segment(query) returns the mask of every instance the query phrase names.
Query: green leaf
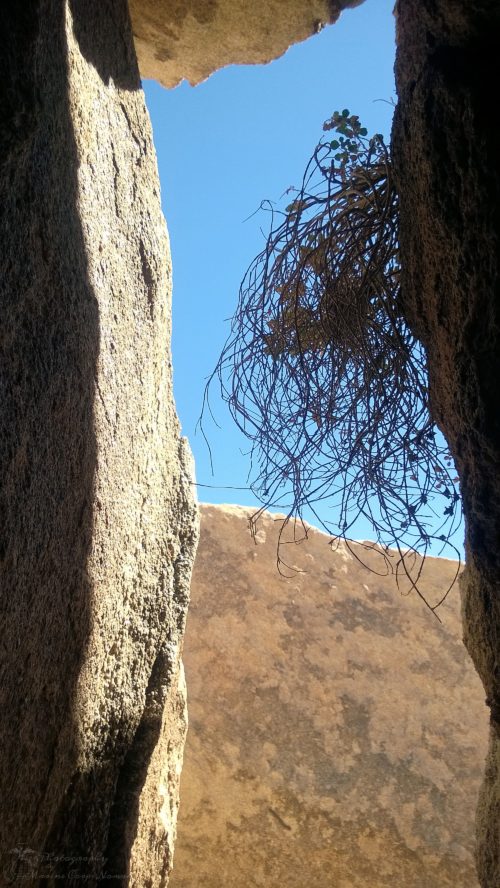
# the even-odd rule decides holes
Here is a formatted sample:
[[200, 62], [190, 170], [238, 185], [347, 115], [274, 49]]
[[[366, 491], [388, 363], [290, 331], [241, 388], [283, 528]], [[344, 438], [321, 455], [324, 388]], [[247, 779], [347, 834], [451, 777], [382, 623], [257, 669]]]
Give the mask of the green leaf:
[[346, 118], [349, 116], [349, 109], [344, 109], [342, 112], [342, 116]]
[[363, 127], [359, 130], [360, 135], [362, 136], [366, 136], [368, 132], [367, 128]]
[[334, 140], [330, 142], [330, 148], [333, 149], [337, 149], [339, 146], [339, 142], [336, 140]]

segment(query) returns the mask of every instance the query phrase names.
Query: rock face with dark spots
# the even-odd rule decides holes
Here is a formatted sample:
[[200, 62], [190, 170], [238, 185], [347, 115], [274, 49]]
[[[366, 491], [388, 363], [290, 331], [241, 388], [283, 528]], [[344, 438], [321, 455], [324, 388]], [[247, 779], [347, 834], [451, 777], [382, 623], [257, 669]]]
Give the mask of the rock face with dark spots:
[[256, 0], [251, 3], [238, 0], [130, 0], [130, 11], [136, 47], [142, 76], [152, 78], [169, 87], [177, 85], [184, 78], [194, 85], [205, 79], [214, 71], [229, 64], [244, 64], [265, 63], [283, 54], [291, 44], [304, 40], [338, 18], [342, 9], [358, 5], [362, 0]]
[[[203, 505], [201, 538], [194, 573], [184, 652], [188, 685], [189, 727], [181, 785], [181, 800], [172, 884], [174, 888], [252, 888], [304, 888], [307, 884], [319, 888], [472, 888], [477, 884], [473, 858], [475, 809], [487, 745], [487, 714], [481, 685], [461, 640], [458, 588], [456, 584], [440, 610], [440, 624], [415, 594], [401, 595], [392, 576], [381, 575], [364, 569], [343, 544], [332, 552], [327, 535], [311, 529], [306, 543], [286, 547], [285, 560], [301, 570], [284, 580], [276, 571], [276, 545], [280, 522], [268, 513], [260, 520], [255, 546], [247, 528], [249, 509]], [[455, 575], [456, 562], [431, 558], [426, 562], [421, 589], [431, 602], [437, 602]], [[358, 546], [353, 550], [383, 574], [384, 560]]]

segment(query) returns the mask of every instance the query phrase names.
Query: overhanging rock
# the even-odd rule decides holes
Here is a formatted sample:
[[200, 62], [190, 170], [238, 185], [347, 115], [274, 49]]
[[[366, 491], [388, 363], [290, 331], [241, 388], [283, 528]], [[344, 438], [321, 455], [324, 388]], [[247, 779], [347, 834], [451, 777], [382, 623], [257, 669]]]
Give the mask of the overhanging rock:
[[343, 9], [359, 5], [362, 0], [257, 0], [250, 2], [242, 0], [130, 0], [130, 11], [140, 71], [143, 77], [155, 79], [165, 86], [172, 87], [185, 78], [193, 85], [202, 81], [217, 69], [233, 63], [241, 64], [266, 63], [281, 55], [293, 44], [301, 41], [322, 29], [325, 25], [336, 21]]

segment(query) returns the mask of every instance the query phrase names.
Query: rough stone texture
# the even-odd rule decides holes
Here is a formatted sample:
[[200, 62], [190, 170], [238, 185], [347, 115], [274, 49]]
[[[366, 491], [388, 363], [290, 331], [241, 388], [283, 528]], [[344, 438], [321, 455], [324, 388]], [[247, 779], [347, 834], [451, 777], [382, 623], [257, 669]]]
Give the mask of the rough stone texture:
[[[247, 528], [248, 509], [203, 505], [201, 538], [194, 573], [184, 653], [187, 674], [190, 723], [181, 783], [181, 803], [171, 888], [250, 888], [257, 885], [267, 888], [402, 888], [472, 888], [477, 884], [473, 862], [474, 814], [487, 746], [488, 717], [481, 685], [461, 640], [458, 587], [454, 587], [441, 611], [441, 625], [414, 595], [400, 596], [393, 578], [368, 572], [343, 546], [332, 553], [327, 536], [311, 529], [308, 542], [287, 551], [288, 561], [307, 570], [282, 580], [276, 570], [277, 521], [267, 513], [261, 521], [254, 546]], [[421, 590], [435, 603], [455, 573], [456, 563], [441, 559], [428, 559]], [[382, 570], [382, 556], [371, 555], [371, 564]]]
[[[185, 446], [179, 443], [168, 361], [168, 251], [149, 124], [143, 101], [125, 0], [27, 0], [0, 8], [4, 39], [0, 63], [0, 231], [2, 244], [0, 362], [0, 701], [5, 717], [0, 727], [0, 885], [23, 879], [50, 884], [95, 884], [103, 866], [129, 885], [166, 884], [175, 827], [176, 791], [185, 719], [179, 651], [196, 530]], [[500, 886], [500, 445], [500, 388], [496, 379], [499, 327], [500, 132], [486, 85], [496, 83], [500, 16], [497, 0], [399, 0], [397, 84], [400, 100], [394, 128], [394, 158], [401, 199], [401, 242], [405, 310], [429, 354], [433, 410], [453, 450], [462, 484], [469, 563], [462, 582], [465, 639], [485, 687], [491, 711], [491, 746], [478, 814], [478, 861], [482, 888]], [[246, 4], [224, 0], [130, 2], [142, 73], [170, 85], [186, 77], [194, 83], [226, 63], [270, 60], [356, 2], [281, 2]], [[451, 849], [432, 875], [456, 864], [462, 852]], [[446, 817], [455, 825], [470, 801], [470, 794]], [[278, 806], [270, 816], [289, 838], [285, 822]], [[396, 841], [388, 820], [387, 844]], [[434, 848], [445, 835], [436, 827]], [[419, 808], [414, 823], [427, 817]]]
[[184, 78], [194, 85], [205, 79], [214, 71], [231, 63], [246, 64], [267, 62], [283, 54], [292, 44], [303, 40], [337, 19], [342, 9], [358, 5], [362, 0], [268, 0], [254, 0], [250, 3], [245, 0], [130, 0], [130, 10], [141, 75], [158, 81], [168, 87], [176, 86]]
[[491, 747], [479, 806], [477, 860], [483, 888], [497, 888], [500, 884], [500, 388], [498, 381], [500, 339], [500, 129], [487, 86], [498, 81], [497, 59], [500, 36], [500, 6], [493, 0], [399, 0], [396, 75], [399, 102], [393, 130], [393, 151], [401, 204], [401, 251], [405, 312], [428, 351], [433, 412], [453, 452], [460, 479], [466, 525], [467, 569], [462, 579], [464, 639], [482, 680], [491, 711]]
[[[0, 641], [0, 796], [0, 884], [96, 885], [101, 871], [119, 876], [113, 884], [146, 885], [135, 864], [154, 853], [165, 871], [170, 865], [179, 766], [184, 730], [182, 691], [178, 691], [180, 639], [183, 629], [196, 530], [187, 447], [181, 442], [172, 397], [168, 349], [170, 260], [149, 121], [142, 94], [125, 0], [31, 0], [2, 6], [0, 21], [5, 36], [0, 63], [0, 238], [2, 246], [0, 360]], [[147, 884], [166, 884], [158, 875]], [[148, 796], [148, 814], [140, 810]]]

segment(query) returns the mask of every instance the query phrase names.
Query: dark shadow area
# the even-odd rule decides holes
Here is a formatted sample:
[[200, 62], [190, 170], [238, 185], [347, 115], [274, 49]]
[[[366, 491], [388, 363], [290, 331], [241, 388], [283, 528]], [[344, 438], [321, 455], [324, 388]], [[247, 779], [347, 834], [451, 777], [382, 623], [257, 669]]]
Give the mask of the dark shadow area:
[[104, 84], [108, 84], [111, 80], [120, 88], [130, 90], [141, 90], [141, 82], [130, 23], [127, 0], [73, 0], [68, 0], [68, 4], [73, 20], [73, 29], [80, 51], [84, 57], [97, 71]]
[[4, 883], [26, 877], [27, 852], [41, 850], [70, 779], [77, 749], [70, 722], [76, 683], [89, 632], [91, 586], [86, 569], [91, 542], [94, 475], [96, 448], [93, 420], [94, 383], [99, 343], [98, 304], [88, 280], [87, 258], [77, 205], [77, 155], [68, 103], [67, 54], [63, 2], [34, 2], [5, 6], [0, 14], [6, 52], [2, 59], [5, 110], [2, 137], [0, 223], [2, 250], [1, 303], [2, 323], [0, 346], [1, 378], [0, 485], [1, 543], [0, 582], [1, 668], [0, 782], [3, 800], [0, 834]]
[[[169, 671], [169, 660], [167, 651], [160, 651], [154, 663], [146, 692], [146, 699], [143, 715], [122, 764], [116, 786], [115, 796], [111, 810], [108, 842], [105, 854], [105, 872], [99, 885], [107, 886], [109, 874], [116, 874], [115, 883], [128, 885], [129, 853], [137, 833], [139, 818], [139, 809], [140, 795], [145, 781], [146, 769], [159, 739], [166, 696], [166, 686], [163, 678]], [[168, 856], [165, 860], [165, 878], [168, 871]]]
[[476, 859], [480, 884], [485, 888], [500, 884], [499, 782], [500, 778], [500, 598], [499, 594], [500, 540], [500, 392], [497, 375], [500, 340], [500, 178], [499, 171], [500, 129], [496, 116], [491, 114], [489, 93], [485, 86], [498, 79], [496, 49], [500, 35], [500, 8], [489, 0], [455, 3], [445, 0], [423, 5], [414, 0], [406, 0], [398, 8], [398, 47], [395, 70], [399, 100], [393, 126], [393, 154], [401, 195], [400, 237], [406, 316], [428, 353], [432, 411], [451, 448], [460, 482], [465, 522], [467, 565], [461, 579], [464, 642], [483, 683], [486, 703], [490, 710], [491, 742], [476, 818]]
[[[0, 701], [3, 716], [0, 725], [0, 884], [81, 884], [81, 879], [101, 873], [111, 803], [118, 772], [129, 738], [113, 739], [105, 765], [85, 774], [76, 773], [78, 736], [73, 716], [77, 684], [90, 633], [93, 589], [87, 566], [92, 544], [94, 485], [97, 451], [93, 411], [100, 333], [98, 303], [89, 279], [88, 260], [78, 205], [78, 157], [68, 93], [68, 50], [65, 29], [66, 3], [61, 0], [29, 0], [20, 4], [7, 4], [0, 9], [0, 25], [3, 35], [0, 105], [0, 238], [2, 243], [0, 357]], [[141, 88], [125, 0], [94, 1], [72, 0], [69, 5], [82, 52], [103, 77], [131, 90]]]

